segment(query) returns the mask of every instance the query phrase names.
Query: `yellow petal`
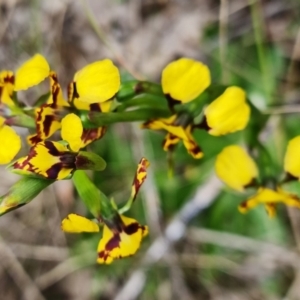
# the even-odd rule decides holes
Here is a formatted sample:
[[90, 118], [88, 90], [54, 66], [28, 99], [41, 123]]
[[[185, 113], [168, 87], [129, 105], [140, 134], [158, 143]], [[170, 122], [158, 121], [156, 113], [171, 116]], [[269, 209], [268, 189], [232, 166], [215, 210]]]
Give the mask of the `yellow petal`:
[[63, 231], [71, 233], [91, 232], [99, 232], [99, 226], [94, 222], [86, 218], [76, 214], [69, 214], [62, 222], [61, 227]]
[[14, 90], [17, 91], [21, 90], [25, 90], [42, 82], [45, 78], [49, 76], [50, 70], [49, 64], [43, 56], [39, 54], [35, 54], [32, 58], [28, 60], [20, 66], [20, 67], [16, 72], [16, 77]]
[[11, 107], [15, 105], [12, 99], [13, 92], [14, 88], [14, 82], [15, 80], [13, 72], [5, 70], [5, 71], [0, 72], [0, 103], [2, 103], [6, 105]]
[[189, 125], [185, 130], [185, 134], [186, 136], [184, 140], [183, 138], [183, 143], [189, 154], [192, 155], [193, 158], [198, 159], [202, 158], [204, 155], [201, 149], [193, 137], [191, 133], [191, 125]]
[[299, 157], [300, 149], [300, 136], [296, 136], [296, 137], [292, 139], [289, 141], [285, 155], [284, 162], [284, 170], [289, 173], [293, 176], [299, 178], [300, 176], [300, 161]]
[[62, 128], [61, 129], [61, 133], [62, 139], [68, 142], [70, 147], [74, 152], [78, 152], [82, 145], [82, 141], [81, 139], [83, 131], [83, 127], [81, 121], [79, 117], [73, 113], [67, 115], [62, 119], [61, 124]]
[[98, 61], [88, 65], [79, 71], [75, 74], [74, 79], [76, 86], [77, 92], [79, 96], [79, 100], [90, 103], [94, 103], [103, 102], [111, 98], [118, 92], [120, 85], [120, 75], [117, 67], [113, 64], [111, 60], [107, 59], [106, 60]]
[[150, 164], [149, 162], [146, 158], [142, 158], [139, 163], [137, 168], [135, 176], [133, 182], [131, 191], [131, 195], [132, 201], [134, 201], [141, 186], [145, 180], [147, 176], [147, 168], [148, 168]]
[[193, 156], [195, 159], [199, 159], [203, 157], [203, 153], [193, 137], [191, 133], [192, 126], [190, 124], [185, 128], [179, 125], [173, 125], [176, 123], [177, 115], [173, 115], [171, 117], [163, 119], [151, 120], [143, 124], [141, 128], [147, 128], [157, 130], [163, 129], [169, 133], [166, 137], [163, 143], [163, 148], [165, 151], [169, 151], [179, 142], [179, 138], [182, 141], [189, 154]]
[[205, 110], [205, 114], [207, 123], [210, 129], [208, 132], [212, 135], [216, 136], [223, 135], [244, 129], [248, 123], [250, 116], [250, 106], [246, 102], [246, 95], [243, 89], [233, 86], [226, 89], [224, 93], [211, 103]]
[[210, 72], [207, 66], [199, 62], [192, 59], [182, 58], [178, 60], [171, 63], [166, 66], [162, 73], [162, 86], [164, 94], [168, 94], [174, 99], [184, 103], [188, 102], [194, 99], [199, 95], [210, 85], [211, 81], [210, 76]]
[[0, 140], [1, 144], [0, 149], [0, 164], [6, 164], [12, 161], [19, 151], [21, 147], [21, 139], [18, 134], [14, 131], [14, 129], [6, 125], [3, 125], [3, 118], [1, 118], [0, 121]]
[[61, 128], [61, 124], [57, 116], [57, 111], [60, 109], [56, 109], [52, 107], [52, 104], [45, 104], [35, 110], [36, 116], [36, 134], [29, 136], [27, 140], [30, 145], [34, 145], [41, 141], [45, 140], [54, 134], [57, 130]]
[[90, 103], [81, 101], [77, 98], [75, 98], [73, 102], [73, 105], [79, 110], [85, 110], [89, 111], [90, 109]]
[[97, 127], [99, 128], [85, 129], [84, 128], [83, 133], [81, 138], [82, 140], [81, 148], [83, 148], [85, 147], [96, 140], [97, 140], [101, 138], [105, 135], [107, 127]]
[[280, 189], [274, 190], [267, 188], [261, 187], [255, 195], [244, 202], [239, 206], [239, 210], [241, 213], [245, 213], [260, 204], [266, 205], [266, 209], [270, 217], [272, 217], [276, 214], [275, 208], [275, 204], [282, 203], [288, 206], [300, 208], [300, 202], [299, 198], [293, 195], [289, 194], [285, 192]]
[[46, 103], [49, 104], [51, 104], [53, 108], [65, 107], [69, 107], [70, 106], [68, 102], [64, 99], [61, 87], [59, 83], [58, 82], [57, 74], [53, 71], [51, 71], [49, 75], [50, 81], [50, 85], [51, 93]]
[[121, 227], [119, 231], [114, 230], [114, 232], [108, 227], [105, 224], [103, 231], [103, 236], [99, 243], [98, 248], [98, 257], [97, 262], [101, 264], [102, 263], [110, 264], [113, 260], [125, 257], [130, 256], [136, 253], [140, 246], [143, 237], [147, 236], [148, 230], [147, 226], [142, 226], [135, 220], [124, 216], [120, 216], [122, 222], [119, 224]]
[[225, 183], [230, 187], [234, 189], [239, 191], [243, 191], [245, 186], [246, 186], [252, 182], [252, 180], [258, 176], [258, 170], [256, 165], [254, 161], [247, 153], [242, 147], [235, 145], [230, 145], [232, 146], [225, 147], [218, 155], [216, 159], [215, 166], [215, 170], [218, 177]]
[[2, 127], [2, 124], [3, 126], [6, 120], [5, 118], [0, 115], [0, 127]]
[[31, 148], [28, 156], [18, 159], [12, 166], [15, 173], [25, 174], [26, 173], [30, 174], [31, 173], [39, 175], [49, 179], [58, 180], [64, 179], [70, 175], [75, 169], [75, 163], [76, 155], [70, 152], [67, 147], [57, 142], [45, 141], [46, 142], [41, 142]]

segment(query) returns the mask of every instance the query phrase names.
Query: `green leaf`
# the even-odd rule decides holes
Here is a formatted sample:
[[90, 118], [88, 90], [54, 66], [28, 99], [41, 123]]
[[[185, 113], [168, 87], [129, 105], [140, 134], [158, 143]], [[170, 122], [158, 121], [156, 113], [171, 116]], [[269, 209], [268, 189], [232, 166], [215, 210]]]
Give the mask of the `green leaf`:
[[84, 171], [77, 170], [74, 174], [72, 178], [76, 189], [81, 199], [87, 207], [88, 209], [97, 219], [102, 218], [111, 218], [111, 216], [115, 214], [115, 210], [108, 199], [95, 185], [87, 175]]
[[103, 170], [106, 168], [106, 163], [104, 159], [98, 155], [92, 152], [80, 151], [77, 156], [75, 164], [77, 169], [86, 170], [102, 171]]
[[28, 177], [24, 177], [13, 185], [10, 189], [8, 193], [0, 197], [0, 216], [8, 212], [24, 205], [28, 203], [36, 197], [41, 191], [54, 182], [53, 180], [44, 179], [40, 178]]
[[165, 118], [170, 116], [170, 111], [165, 109], [151, 108], [138, 109], [131, 111], [119, 112], [105, 113], [93, 112], [89, 112], [89, 116], [90, 122], [94, 123], [94, 125], [84, 123], [84, 128], [95, 128], [115, 123], [120, 122], [125, 122], [144, 121], [155, 118]]

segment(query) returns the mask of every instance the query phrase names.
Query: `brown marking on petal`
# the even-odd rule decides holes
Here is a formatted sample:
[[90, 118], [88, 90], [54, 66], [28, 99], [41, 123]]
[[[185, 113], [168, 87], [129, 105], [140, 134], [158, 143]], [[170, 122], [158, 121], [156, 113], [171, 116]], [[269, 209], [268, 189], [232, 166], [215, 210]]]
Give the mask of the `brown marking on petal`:
[[103, 137], [106, 132], [107, 128], [108, 127], [100, 127], [98, 128], [88, 129], [84, 129], [81, 138], [82, 142], [86, 145], [90, 143]]
[[79, 98], [79, 95], [77, 91], [76, 83], [77, 82], [73, 81], [68, 85], [68, 92], [67, 90], [68, 97], [68, 101], [69, 103], [74, 102], [72, 101], [76, 98]]
[[73, 96], [74, 86], [72, 81], [71, 83], [69, 83], [67, 90], [68, 102], [71, 102], [73, 100]]
[[[122, 220], [120, 216], [120, 215], [116, 214], [113, 218], [112, 221], [106, 221], [105, 223], [113, 233], [113, 237], [109, 240], [105, 246], [105, 250], [100, 251], [97, 256], [105, 262], [110, 255], [110, 252], [114, 249], [120, 246], [121, 239], [120, 238], [121, 233], [124, 232], [128, 235], [132, 235], [136, 233], [140, 229], [142, 230], [142, 234], [146, 229], [146, 227], [141, 225], [137, 222], [132, 223], [126, 226], [125, 225]], [[117, 257], [121, 259], [122, 256]]]
[[52, 108], [57, 108], [58, 98], [58, 96], [60, 89], [59, 85], [55, 84], [52, 87], [52, 95], [53, 103], [51, 105]]
[[238, 205], [242, 208], [247, 209], [248, 208], [248, 204], [247, 201], [245, 201], [239, 204], [241, 205]]
[[124, 228], [124, 232], [129, 235], [131, 235], [137, 232], [140, 228], [141, 227], [139, 223], [135, 222], [137, 223], [132, 223], [127, 226]]
[[90, 111], [99, 112], [101, 112], [101, 108], [99, 104], [97, 103], [93, 103], [89, 105], [90, 109]]
[[134, 201], [137, 195], [140, 188], [145, 180], [147, 176], [147, 169], [149, 165], [149, 161], [145, 158], [142, 158], [139, 163], [137, 169], [134, 179], [133, 178], [131, 197], [133, 198], [133, 202]]
[[58, 78], [56, 73], [55, 72], [51, 72], [50, 75], [50, 76], [55, 84], [58, 84]]
[[38, 136], [40, 135], [36, 134], [32, 136], [27, 140], [29, 140], [31, 145], [35, 145], [43, 140]]
[[51, 166], [51, 168], [46, 171], [47, 177], [47, 178], [55, 180], [56, 179], [57, 179], [59, 172], [63, 169], [63, 165], [61, 163], [57, 163]]
[[300, 178], [296, 177], [290, 173], [288, 172], [285, 173], [285, 177], [282, 182], [282, 183], [286, 183], [292, 181], [298, 180]]
[[171, 112], [175, 112], [174, 107], [176, 105], [181, 103], [181, 101], [177, 100], [173, 98], [172, 98], [170, 94], [165, 94], [165, 98], [167, 99], [168, 105], [171, 111]]
[[44, 143], [46, 148], [47, 148], [49, 153], [53, 156], [58, 156], [63, 153], [59, 151], [58, 150], [55, 146], [53, 142], [49, 141], [45, 141]]
[[29, 171], [35, 173], [35, 171], [38, 169], [32, 165], [31, 160], [31, 159], [37, 155], [37, 153], [35, 149], [35, 146], [34, 146], [30, 148], [29, 153], [26, 158], [21, 162], [16, 161], [13, 165], [13, 168], [16, 169], [24, 170]]
[[102, 258], [105, 263], [107, 259], [110, 255], [109, 255], [112, 250], [118, 247], [119, 247], [120, 243], [120, 234], [118, 233], [114, 233], [113, 237], [109, 240], [105, 246], [105, 249], [101, 251], [98, 254], [98, 256], [101, 260]]
[[244, 189], [245, 188], [257, 187], [258, 185], [257, 179], [256, 178], [252, 178], [252, 179], [248, 184], [244, 185]]
[[0, 104], [1, 102], [1, 98], [3, 90], [4, 87], [0, 85]]
[[154, 120], [149, 120], [141, 124], [141, 128], [146, 129], [144, 128], [149, 128], [149, 123], [150, 125], [153, 121]]
[[51, 126], [53, 122], [54, 120], [55, 122], [55, 116], [53, 115], [47, 115], [44, 120], [43, 125], [43, 131], [46, 137], [47, 136], [48, 136], [50, 132]]
[[[61, 152], [57, 150], [57, 149], [51, 141], [45, 141], [44, 144], [45, 148], [47, 148], [49, 154], [56, 157], [60, 157], [60, 162], [53, 165], [47, 170], [44, 172], [47, 174], [47, 178], [55, 180], [60, 172], [63, 168], [71, 169], [75, 169], [75, 164], [76, 154], [68, 152]], [[37, 144], [36, 146], [31, 147], [28, 155], [23, 161], [19, 162], [18, 161], [13, 164], [13, 169], [19, 169], [28, 171], [33, 173], [40, 174], [38, 166], [34, 166], [31, 162], [32, 158], [38, 155], [36, 151]]]
[[10, 75], [8, 75], [4, 77], [3, 80], [4, 83], [9, 83], [14, 84], [15, 80], [15, 79], [14, 75], [8, 76]]
[[[164, 139], [162, 143], [162, 147], [163, 149], [167, 149], [167, 151], [173, 151], [177, 145], [177, 143], [173, 143], [172, 141], [177, 140], [178, 140], [178, 137], [177, 136], [170, 133], [168, 133], [168, 134]], [[171, 144], [170, 142], [171, 141]]]
[[198, 123], [200, 124], [195, 124], [193, 125], [193, 129], [195, 128], [202, 129], [206, 131], [209, 131], [211, 129], [208, 124], [207, 121], [206, 115], [205, 117], [204, 115], [202, 122]]
[[191, 153], [195, 156], [197, 156], [199, 154], [203, 152], [200, 146], [195, 143], [193, 143], [193, 147], [190, 149], [189, 149]]

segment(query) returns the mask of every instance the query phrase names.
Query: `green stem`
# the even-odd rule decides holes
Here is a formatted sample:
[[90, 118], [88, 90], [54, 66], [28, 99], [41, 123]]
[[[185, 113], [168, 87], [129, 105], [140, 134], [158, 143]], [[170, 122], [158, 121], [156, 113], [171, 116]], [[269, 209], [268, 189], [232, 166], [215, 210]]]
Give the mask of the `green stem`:
[[90, 112], [88, 114], [88, 118], [91, 123], [85, 125], [85, 127], [90, 128], [100, 127], [103, 126], [119, 122], [126, 122], [145, 121], [151, 119], [162, 118], [170, 116], [170, 111], [163, 109], [152, 109], [137, 109], [133, 111], [119, 112], [108, 113]]
[[120, 112], [124, 111], [128, 108], [133, 107], [143, 107], [141, 106], [148, 107], [153, 107], [163, 109], [168, 109], [168, 105], [166, 99], [161, 97], [149, 94], [141, 94], [129, 100], [122, 102], [122, 104], [117, 107], [117, 111]]

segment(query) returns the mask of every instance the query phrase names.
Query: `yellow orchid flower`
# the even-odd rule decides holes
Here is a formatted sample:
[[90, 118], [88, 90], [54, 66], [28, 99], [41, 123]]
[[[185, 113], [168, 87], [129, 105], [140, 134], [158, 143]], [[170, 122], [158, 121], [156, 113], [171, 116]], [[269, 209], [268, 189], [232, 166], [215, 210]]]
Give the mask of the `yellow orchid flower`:
[[[113, 260], [130, 256], [135, 254], [140, 247], [142, 239], [148, 234], [148, 227], [139, 224], [135, 219], [126, 217], [121, 213], [123, 212], [114, 211], [113, 216], [108, 218], [100, 215], [99, 220], [94, 221], [75, 214], [69, 214], [62, 222], [61, 226], [62, 230], [69, 233], [92, 232], [99, 232], [100, 230], [99, 226], [103, 224], [103, 230], [102, 237], [99, 242], [97, 251], [98, 253], [97, 262], [100, 264], [109, 264], [113, 262]], [[129, 203], [131, 205], [137, 194], [147, 175], [146, 169], [149, 165], [149, 163], [144, 157], [139, 163], [133, 183]]]
[[[245, 91], [238, 87], [232, 86], [226, 89], [223, 94], [209, 104], [204, 111], [204, 121], [200, 124], [195, 124], [192, 116], [188, 117], [188, 113], [175, 114], [166, 119], [156, 119], [145, 122], [141, 127], [156, 130], [165, 130], [167, 134], [163, 144], [164, 151], [171, 151], [175, 145], [182, 141], [187, 150], [194, 158], [199, 159], [204, 155], [200, 147], [196, 142], [192, 135], [192, 131], [197, 128], [201, 128], [207, 130], [209, 134], [216, 136], [224, 135], [244, 129], [249, 122], [250, 114], [250, 107], [246, 101], [246, 96]], [[211, 83], [210, 73], [208, 67], [200, 62], [185, 57], [173, 62], [166, 66], [162, 73], [162, 89], [172, 111], [174, 105], [180, 103], [187, 103], [197, 98]]]
[[[176, 103], [186, 103], [192, 101], [202, 93], [211, 83], [210, 72], [207, 66], [200, 62], [187, 58], [182, 58], [167, 65], [162, 72], [162, 78], [161, 82], [163, 91], [171, 107]], [[173, 115], [168, 118], [149, 120], [142, 125], [142, 128], [146, 128], [154, 130], [164, 130], [168, 132], [163, 142], [163, 149], [166, 151], [171, 151], [181, 140], [190, 155], [197, 159], [201, 158], [203, 154], [199, 146], [198, 146], [191, 133], [193, 129], [191, 125], [181, 124], [177, 115]]]
[[[106, 60], [98, 61], [88, 65], [77, 72], [74, 77], [74, 81], [69, 84], [68, 91], [68, 101], [64, 100], [61, 87], [58, 81], [56, 73], [52, 71], [49, 73], [51, 92], [48, 102], [36, 110], [36, 134], [29, 136], [27, 140], [30, 145], [34, 145], [47, 139], [61, 128], [61, 119], [67, 110], [63, 108], [71, 106], [76, 109], [83, 110], [105, 112], [109, 112], [111, 105], [111, 99], [118, 92], [120, 85], [120, 77], [118, 69], [110, 60]], [[101, 127], [85, 131], [86, 143], [87, 144], [94, 140], [102, 137], [106, 131], [105, 127]]]
[[[238, 191], [243, 192], [245, 188], [255, 182], [259, 174], [258, 169], [254, 161], [243, 148], [237, 145], [232, 145], [224, 148], [217, 156], [215, 164], [215, 170], [218, 177], [226, 184], [230, 187]], [[264, 205], [270, 217], [273, 217], [276, 213], [276, 206], [279, 202], [289, 206], [300, 208], [300, 199], [296, 196], [286, 192], [278, 186], [273, 189], [268, 187], [260, 186], [255, 194], [245, 201], [239, 206], [239, 212], [244, 213], [260, 204]]]
[[[88, 136], [90, 131], [85, 132], [82, 126], [80, 118], [76, 115], [72, 113], [65, 116], [62, 120], [62, 129], [61, 131], [62, 139], [68, 143], [69, 147], [59, 142], [47, 141], [38, 142], [38, 143], [31, 147], [28, 155], [17, 160], [12, 166], [12, 171], [19, 174], [35, 174], [49, 179], [58, 180], [68, 178], [77, 169], [89, 169], [89, 166], [92, 166], [94, 170], [102, 170], [102, 167], [97, 168], [93, 162], [89, 163], [89, 158], [78, 151], [97, 138], [97, 135]], [[97, 134], [96, 130], [94, 133]]]
[[19, 159], [12, 164], [12, 171], [21, 175], [36, 175], [44, 177], [48, 179], [56, 180], [60, 180], [69, 177], [76, 168], [76, 161], [77, 153], [71, 152], [68, 147], [58, 142], [48, 141], [43, 141], [45, 142], [40, 142], [35, 145], [31, 147], [28, 155]]
[[203, 155], [202, 151], [193, 137], [191, 133], [192, 129], [191, 125], [184, 127], [176, 124], [178, 118], [176, 114], [170, 117], [163, 119], [151, 120], [143, 124], [141, 128], [146, 128], [154, 130], [164, 130], [168, 132], [163, 142], [163, 149], [166, 151], [171, 151], [175, 145], [182, 141], [189, 154], [190, 154], [196, 159], [200, 159]]
[[80, 149], [85, 147], [95, 140], [100, 139], [104, 135], [106, 131], [106, 127], [102, 127], [91, 129], [83, 129], [81, 121], [79, 117], [73, 113], [67, 115], [62, 119], [61, 124], [61, 133], [62, 139], [68, 142], [71, 149], [76, 152]]
[[173, 100], [183, 103], [189, 102], [193, 100], [201, 94], [211, 83], [210, 72], [207, 66], [200, 62], [187, 58], [182, 58], [178, 60], [173, 62], [172, 62], [165, 67], [162, 73], [162, 87], [164, 94], [169, 96]]
[[5, 120], [4, 118], [0, 116], [0, 139], [1, 143], [0, 150], [0, 164], [6, 164], [12, 161], [19, 151], [21, 147], [21, 139], [18, 134], [14, 131], [14, 129], [5, 124]]
[[50, 71], [50, 67], [48, 63], [45, 58], [41, 55], [36, 53], [33, 57], [25, 62], [17, 69], [16, 74], [14, 89], [15, 91], [26, 90], [31, 87], [37, 85], [49, 76]]
[[209, 128], [208, 133], [212, 135], [217, 136], [223, 135], [242, 130], [246, 127], [249, 121], [250, 115], [250, 106], [246, 102], [246, 94], [244, 90], [238, 87], [232, 86], [226, 89], [223, 94], [216, 99], [204, 110], [204, 114], [206, 118], [206, 122]]
[[[100, 264], [109, 264], [113, 262], [113, 260], [130, 256], [136, 253], [140, 246], [143, 237], [145, 237], [148, 233], [148, 227], [140, 225], [135, 219], [130, 218], [117, 214], [114, 219], [112, 224], [108, 225], [104, 224], [102, 237], [98, 245], [98, 255], [97, 262]], [[70, 233], [93, 232], [100, 232], [99, 224], [96, 222], [75, 214], [69, 214], [62, 222], [61, 226], [63, 231]]]
[[72, 113], [65, 116], [62, 120], [62, 129], [61, 131], [62, 139], [68, 143], [69, 147], [58, 142], [46, 141], [39, 142], [33, 146], [31, 148], [27, 156], [19, 159], [12, 165], [13, 171], [20, 174], [36, 174], [49, 179], [58, 180], [64, 179], [68, 177], [78, 168], [84, 168], [88, 162], [81, 161], [78, 156], [79, 150], [97, 138], [99, 138], [97, 129], [93, 132], [92, 136], [88, 136], [92, 133], [89, 130], [85, 131], [82, 126], [80, 118], [76, 115]]
[[15, 76], [12, 71], [7, 71], [7, 70], [0, 72], [0, 102], [10, 107], [15, 105], [12, 99], [13, 93], [15, 91], [26, 90], [31, 87], [37, 85], [49, 76], [50, 68], [45, 58], [40, 54], [36, 54], [31, 58], [23, 63], [17, 70]]
[[101, 103], [113, 98], [118, 91], [120, 86], [120, 75], [118, 70], [116, 66], [108, 59], [103, 60], [95, 62], [88, 65], [83, 68], [77, 72], [74, 76], [72, 91], [70, 98], [77, 98], [79, 101], [84, 102], [91, 104], [94, 103]]

